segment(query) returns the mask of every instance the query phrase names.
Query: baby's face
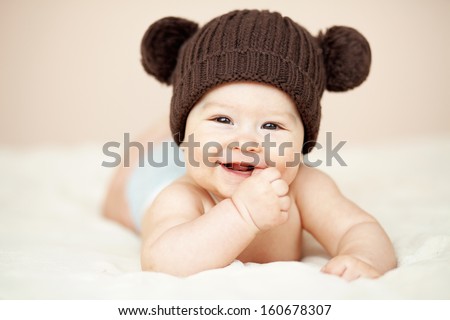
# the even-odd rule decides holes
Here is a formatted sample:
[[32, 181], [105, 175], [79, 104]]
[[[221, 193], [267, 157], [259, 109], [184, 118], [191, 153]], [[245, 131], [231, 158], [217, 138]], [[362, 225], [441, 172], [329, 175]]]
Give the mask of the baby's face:
[[303, 125], [293, 102], [289, 96], [282, 91], [272, 86], [250, 82], [237, 82], [219, 86], [208, 92], [195, 106], [191, 111], [187, 119], [184, 143], [182, 147], [185, 153], [187, 173], [197, 184], [211, 192], [220, 199], [230, 197], [241, 182], [250, 176], [255, 168], [263, 169], [274, 165], [281, 173], [284, 180], [289, 184], [293, 181], [297, 173], [300, 161], [304, 132]]

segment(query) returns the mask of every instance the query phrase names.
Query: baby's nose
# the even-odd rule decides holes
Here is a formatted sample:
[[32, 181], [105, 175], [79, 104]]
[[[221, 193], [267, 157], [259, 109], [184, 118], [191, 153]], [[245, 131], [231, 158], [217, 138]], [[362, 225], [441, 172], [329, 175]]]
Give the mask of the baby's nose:
[[232, 144], [232, 149], [235, 150], [240, 150], [240, 151], [245, 153], [246, 152], [258, 153], [261, 152], [262, 149], [261, 144], [255, 141], [243, 141], [245, 142], [240, 141], [240, 142], [233, 145]]
[[253, 141], [251, 142], [247, 142], [243, 144], [241, 150], [244, 152], [250, 152], [259, 153], [261, 150], [261, 144], [257, 142]]

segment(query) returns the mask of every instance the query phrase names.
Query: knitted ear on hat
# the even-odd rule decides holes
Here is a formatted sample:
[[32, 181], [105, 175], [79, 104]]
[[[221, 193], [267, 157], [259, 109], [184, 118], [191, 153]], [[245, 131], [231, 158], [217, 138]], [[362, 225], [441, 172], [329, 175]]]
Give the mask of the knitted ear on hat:
[[371, 61], [371, 52], [369, 43], [362, 34], [352, 28], [340, 26], [335, 26], [327, 30], [325, 34], [320, 33], [319, 38], [323, 51], [327, 77], [326, 84], [327, 91], [345, 91], [359, 86], [367, 77], [369, 73]]
[[146, 72], [155, 77], [158, 81], [170, 85], [172, 82], [172, 74], [176, 66], [178, 53], [183, 43], [191, 37], [198, 29], [198, 24], [185, 19], [174, 17], [167, 17], [157, 21], [150, 26], [144, 35], [141, 44], [141, 62]]

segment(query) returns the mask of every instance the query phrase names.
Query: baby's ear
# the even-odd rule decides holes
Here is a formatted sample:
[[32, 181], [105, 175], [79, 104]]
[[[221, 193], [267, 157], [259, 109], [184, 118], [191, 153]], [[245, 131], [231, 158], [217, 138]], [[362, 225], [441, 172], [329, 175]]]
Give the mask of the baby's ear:
[[141, 62], [146, 72], [155, 77], [158, 81], [170, 85], [172, 82], [172, 74], [176, 66], [179, 51], [184, 42], [190, 38], [198, 29], [198, 24], [185, 19], [174, 17], [167, 17], [157, 21], [150, 26], [144, 35], [141, 44]]
[[326, 31], [325, 34], [320, 33], [318, 38], [323, 51], [327, 77], [326, 86], [327, 91], [345, 91], [359, 86], [367, 77], [369, 73], [371, 62], [371, 53], [370, 46], [365, 37], [356, 30], [352, 28], [340, 26], [334, 26]]

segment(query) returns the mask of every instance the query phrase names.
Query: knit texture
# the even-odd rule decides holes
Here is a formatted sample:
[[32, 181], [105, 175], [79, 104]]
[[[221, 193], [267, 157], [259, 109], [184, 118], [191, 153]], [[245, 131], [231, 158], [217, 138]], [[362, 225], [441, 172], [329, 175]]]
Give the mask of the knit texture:
[[[367, 44], [369, 58], [361, 68], [363, 72], [356, 71], [358, 79], [353, 80], [346, 70], [359, 61], [348, 54], [348, 38], [344, 35], [353, 34], [356, 30], [337, 26], [341, 40], [336, 42], [342, 46], [333, 51], [334, 37], [327, 38], [327, 34], [315, 38], [305, 29], [290, 19], [276, 12], [249, 10], [231, 11], [212, 20], [200, 29], [196, 24], [187, 22], [183, 19], [170, 17], [162, 19], [150, 27], [144, 37], [142, 48], [143, 64], [147, 71], [163, 82], [173, 85], [173, 94], [171, 102], [170, 121], [171, 130], [175, 140], [179, 144], [183, 141], [187, 117], [190, 111], [206, 92], [220, 84], [238, 81], [252, 81], [272, 85], [287, 93], [295, 104], [304, 127], [303, 153], [308, 153], [315, 143], [319, 129], [321, 114], [320, 100], [327, 82], [327, 68], [322, 46], [324, 42], [331, 65], [336, 57], [342, 60], [338, 69], [328, 68], [335, 73], [332, 80], [337, 91], [344, 91], [357, 85], [367, 77], [370, 61], [370, 49], [364, 37], [360, 36]], [[167, 72], [167, 67], [160, 59], [166, 55], [169, 62], [176, 65], [172, 73]], [[162, 35], [175, 34], [176, 36], [161, 42]], [[335, 83], [341, 83], [341, 77], [347, 81], [340, 87]], [[177, 55], [176, 64], [173, 59], [174, 51]]]

